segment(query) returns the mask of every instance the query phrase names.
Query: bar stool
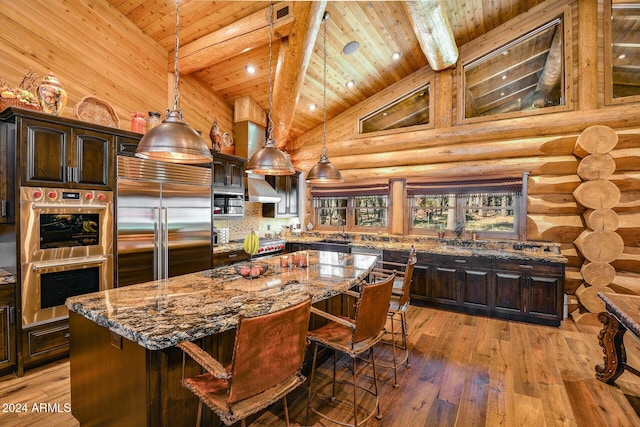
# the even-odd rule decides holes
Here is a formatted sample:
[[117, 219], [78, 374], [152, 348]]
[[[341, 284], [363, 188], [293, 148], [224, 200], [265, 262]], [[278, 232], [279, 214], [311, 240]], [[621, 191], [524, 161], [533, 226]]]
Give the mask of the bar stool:
[[[308, 338], [314, 345], [314, 352], [309, 387], [309, 393], [307, 409], [307, 426], [310, 410], [322, 417], [335, 423], [346, 426], [361, 426], [375, 414], [378, 419], [382, 418], [379, 404], [378, 387], [373, 346], [380, 341], [385, 334], [385, 325], [390, 302], [393, 282], [396, 274], [391, 274], [384, 280], [378, 283], [363, 285], [360, 293], [349, 291], [342, 292], [356, 299], [355, 317], [352, 319], [340, 316], [335, 316], [312, 307], [311, 312], [330, 320], [327, 324], [317, 329], [308, 332]], [[352, 358], [353, 376], [352, 380], [353, 394], [353, 425], [330, 417], [312, 406], [312, 401], [315, 396], [313, 389], [313, 384], [316, 372], [316, 364], [319, 345], [333, 351], [333, 362], [332, 401], [336, 400], [336, 364], [338, 351], [348, 355]], [[371, 364], [373, 369], [374, 391], [358, 384], [356, 360], [360, 354], [370, 349]], [[375, 406], [359, 423], [358, 418], [357, 392], [358, 388], [375, 397]]]
[[[303, 302], [279, 311], [249, 318], [241, 315], [238, 323], [231, 366], [226, 368], [208, 353], [192, 342], [185, 341], [176, 345], [183, 350], [182, 384], [199, 398], [197, 426], [201, 423], [203, 403], [216, 413], [223, 423], [228, 426], [241, 419], [243, 427], [247, 425], [245, 418], [265, 408], [278, 400], [283, 399], [286, 425], [290, 426], [286, 395], [304, 382], [306, 378], [301, 373], [307, 341], [307, 333], [310, 315], [311, 298]], [[184, 378], [185, 354], [189, 354], [206, 372], [194, 377]]]
[[[399, 366], [405, 363], [406, 368], [410, 368], [409, 352], [407, 343], [408, 335], [408, 330], [406, 318], [406, 313], [410, 300], [410, 288], [414, 269], [417, 259], [415, 248], [412, 246], [409, 252], [408, 260], [406, 264], [387, 261], [378, 261], [376, 268], [372, 271], [371, 276], [373, 281], [379, 280], [379, 278], [385, 278], [392, 273], [396, 273], [396, 279], [394, 283], [388, 315], [390, 320], [390, 341], [382, 340], [382, 343], [393, 345], [392, 352], [393, 358], [391, 362], [380, 360], [379, 365], [385, 367], [393, 368], [394, 372], [394, 382], [393, 387], [398, 389], [399, 385], [397, 379], [397, 370]], [[395, 325], [398, 320], [400, 321], [400, 332], [396, 332]], [[396, 349], [402, 350], [402, 355], [399, 360], [396, 354]], [[400, 342], [395, 338], [400, 335]]]

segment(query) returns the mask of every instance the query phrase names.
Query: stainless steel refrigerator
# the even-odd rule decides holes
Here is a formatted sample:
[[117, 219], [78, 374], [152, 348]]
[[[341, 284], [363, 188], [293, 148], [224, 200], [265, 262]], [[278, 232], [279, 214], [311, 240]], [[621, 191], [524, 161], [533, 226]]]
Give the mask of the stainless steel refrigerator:
[[118, 156], [117, 167], [116, 221], [117, 227], [117, 287], [204, 270], [211, 267], [212, 232], [211, 186], [211, 168], [167, 163], [122, 156]]

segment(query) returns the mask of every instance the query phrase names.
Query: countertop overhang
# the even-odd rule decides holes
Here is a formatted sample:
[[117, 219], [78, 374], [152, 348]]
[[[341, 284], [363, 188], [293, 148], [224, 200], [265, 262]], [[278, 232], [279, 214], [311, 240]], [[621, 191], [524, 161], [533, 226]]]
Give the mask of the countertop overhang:
[[104, 291], [68, 298], [65, 305], [68, 309], [150, 350], [162, 350], [185, 340], [194, 340], [236, 327], [239, 312], [252, 316], [279, 310], [299, 302], [311, 296], [314, 303], [331, 297], [354, 286], [366, 276], [377, 260], [377, 256], [315, 251], [309, 251], [308, 268], [280, 268], [279, 256], [260, 258], [259, 262], [268, 264], [269, 268], [265, 275], [252, 280], [246, 279], [237, 274], [234, 267], [230, 266]]

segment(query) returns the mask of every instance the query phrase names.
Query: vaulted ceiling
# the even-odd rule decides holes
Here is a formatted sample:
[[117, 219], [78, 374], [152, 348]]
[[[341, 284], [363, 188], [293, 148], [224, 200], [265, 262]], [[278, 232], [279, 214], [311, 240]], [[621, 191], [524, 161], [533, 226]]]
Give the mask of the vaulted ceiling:
[[[327, 117], [331, 118], [423, 67], [434, 65], [424, 41], [419, 39], [422, 23], [422, 36], [429, 32], [429, 26], [441, 26], [441, 22], [424, 22], [427, 18], [435, 20], [433, 11], [427, 11], [416, 24], [416, 12], [408, 2], [386, 1], [329, 1], [324, 8], [330, 17], [326, 22], [327, 69], [326, 74]], [[230, 1], [182, 0], [179, 7], [180, 71], [195, 77], [232, 104], [235, 99], [249, 95], [267, 112], [269, 108], [269, 37], [268, 20], [269, 1]], [[448, 22], [455, 46], [459, 47], [539, 4], [543, 0], [449, 0], [425, 2], [426, 6], [437, 4], [444, 20]], [[308, 66], [294, 71], [302, 74], [297, 104], [294, 93], [287, 93], [294, 109], [288, 137], [292, 138], [323, 123], [323, 25], [317, 16], [303, 17], [306, 26], [311, 28], [310, 34], [300, 36], [310, 41]], [[175, 42], [175, 2], [168, 0], [107, 0], [118, 10], [168, 51], [168, 71], [173, 69], [172, 61]], [[275, 21], [273, 26], [272, 67], [276, 79], [286, 79], [276, 72], [279, 51], [282, 47], [281, 38], [301, 28], [286, 20]], [[344, 46], [353, 41], [359, 42], [359, 49], [351, 54], [343, 52]], [[540, 69], [540, 52], [530, 48], [530, 56]], [[253, 65], [257, 71], [253, 74], [246, 73], [246, 65]], [[291, 63], [304, 64], [305, 59], [287, 58]], [[293, 55], [301, 55], [305, 52], [303, 44]], [[294, 23], [298, 6], [292, 1]], [[400, 59], [391, 59], [395, 52], [401, 53]], [[446, 42], [432, 39], [432, 46]], [[354, 81], [352, 88], [345, 85], [348, 81]], [[537, 78], [529, 77], [527, 85]], [[313, 104], [318, 107], [314, 110], [308, 108]]]

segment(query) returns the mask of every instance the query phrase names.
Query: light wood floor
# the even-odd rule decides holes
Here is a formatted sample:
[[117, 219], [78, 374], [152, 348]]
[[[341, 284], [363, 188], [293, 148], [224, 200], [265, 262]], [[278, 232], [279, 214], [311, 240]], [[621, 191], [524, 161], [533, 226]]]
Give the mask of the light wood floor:
[[[578, 426], [603, 426], [611, 427], [640, 426], [640, 378], [626, 372], [612, 386], [596, 381], [593, 366], [602, 363], [602, 352], [596, 336], [600, 328], [597, 323], [576, 325], [571, 319], [565, 320], [560, 328], [539, 326], [466, 315], [412, 306], [409, 312], [411, 347], [411, 369], [399, 371], [401, 386], [398, 390], [391, 387], [390, 370], [381, 370], [382, 408], [384, 418], [380, 421], [372, 419], [367, 426]], [[0, 380], [0, 426], [78, 426], [71, 413], [65, 413], [65, 404], [70, 405], [68, 360], [30, 371], [23, 378], [5, 377]], [[289, 396], [289, 408], [292, 422], [304, 425], [307, 390], [305, 385]], [[283, 425], [282, 406], [277, 404], [253, 422], [254, 426]], [[627, 333], [625, 339], [629, 364], [640, 368], [640, 344]], [[43, 403], [58, 404], [60, 412], [36, 412]], [[27, 412], [15, 413], [7, 412], [12, 404], [24, 404]], [[333, 425], [313, 415], [308, 423], [315, 425]], [[339, 368], [348, 375], [349, 360], [344, 358], [339, 361]], [[322, 366], [320, 374], [325, 379], [330, 373], [330, 360]], [[50, 405], [48, 411], [55, 410], [56, 405]]]

